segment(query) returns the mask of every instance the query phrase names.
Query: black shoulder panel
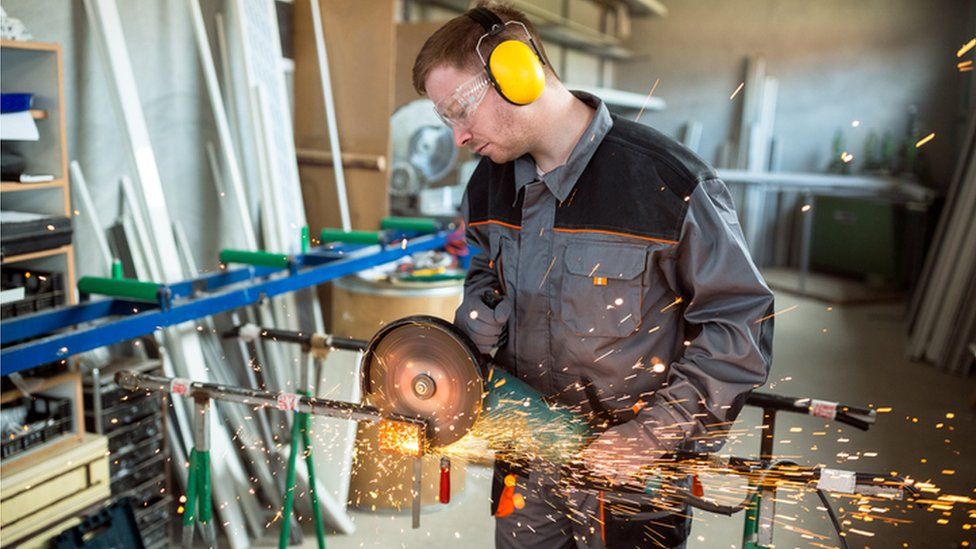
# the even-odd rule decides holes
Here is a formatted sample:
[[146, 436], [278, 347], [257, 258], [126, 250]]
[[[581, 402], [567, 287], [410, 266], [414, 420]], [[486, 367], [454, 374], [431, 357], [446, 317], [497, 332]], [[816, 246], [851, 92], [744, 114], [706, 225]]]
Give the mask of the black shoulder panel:
[[687, 206], [686, 198], [690, 196], [700, 181], [713, 177], [714, 173], [708, 165], [690, 150], [649, 127], [615, 117], [613, 125], [577, 182], [571, 194], [557, 211], [555, 223], [557, 229], [619, 233], [631, 236], [672, 241], [678, 241]]
[[473, 223], [489, 221], [497, 221], [516, 226], [521, 226], [522, 196], [515, 197], [514, 170], [514, 163], [510, 162], [502, 165], [493, 163], [487, 158], [483, 158], [472, 175], [467, 188], [469, 208], [469, 223]]

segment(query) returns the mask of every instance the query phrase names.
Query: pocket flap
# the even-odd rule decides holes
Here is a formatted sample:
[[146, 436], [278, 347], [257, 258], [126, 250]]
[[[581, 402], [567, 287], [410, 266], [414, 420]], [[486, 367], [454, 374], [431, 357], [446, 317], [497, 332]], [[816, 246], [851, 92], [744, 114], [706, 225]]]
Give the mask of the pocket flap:
[[597, 277], [610, 279], [625, 280], [633, 279], [643, 272], [648, 251], [643, 247], [614, 244], [580, 243], [575, 243], [567, 246], [565, 257], [566, 269], [573, 274], [593, 278]]

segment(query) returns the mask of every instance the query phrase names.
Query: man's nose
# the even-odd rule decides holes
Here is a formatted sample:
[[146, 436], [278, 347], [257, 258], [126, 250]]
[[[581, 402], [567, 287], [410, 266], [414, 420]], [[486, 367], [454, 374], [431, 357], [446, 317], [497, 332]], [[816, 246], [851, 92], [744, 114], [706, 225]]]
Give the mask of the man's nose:
[[455, 126], [452, 128], [455, 145], [460, 148], [465, 146], [472, 138], [471, 134], [466, 127], [459, 126]]

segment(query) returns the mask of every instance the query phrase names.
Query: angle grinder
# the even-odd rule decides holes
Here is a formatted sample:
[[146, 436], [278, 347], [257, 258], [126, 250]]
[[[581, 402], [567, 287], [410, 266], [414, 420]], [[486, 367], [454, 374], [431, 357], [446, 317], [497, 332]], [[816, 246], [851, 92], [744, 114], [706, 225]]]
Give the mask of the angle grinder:
[[495, 364], [490, 356], [481, 354], [473, 342], [455, 326], [439, 318], [428, 316], [410, 316], [388, 324], [371, 339], [362, 360], [361, 377], [363, 393], [369, 403], [383, 412], [418, 418], [427, 422], [425, 449], [426, 453], [441, 453], [473, 431], [478, 432], [495, 452], [517, 451], [524, 459], [541, 458], [551, 460], [572, 455], [592, 439], [591, 427], [582, 416], [572, 411], [548, 404], [539, 393]]

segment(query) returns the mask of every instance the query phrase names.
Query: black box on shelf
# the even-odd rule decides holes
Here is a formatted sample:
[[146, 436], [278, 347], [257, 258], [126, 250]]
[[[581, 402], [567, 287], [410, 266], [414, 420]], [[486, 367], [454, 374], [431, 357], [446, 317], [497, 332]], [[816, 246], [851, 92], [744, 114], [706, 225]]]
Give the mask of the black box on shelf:
[[72, 243], [72, 231], [71, 220], [67, 217], [16, 211], [4, 210], [0, 212], [0, 254], [4, 257], [29, 253], [60, 247]]
[[63, 273], [4, 266], [0, 274], [0, 287], [5, 290], [16, 288], [24, 288], [25, 298], [20, 300], [4, 304], [0, 308], [0, 319], [5, 319], [33, 313], [56, 307], [65, 303], [66, 296]]

